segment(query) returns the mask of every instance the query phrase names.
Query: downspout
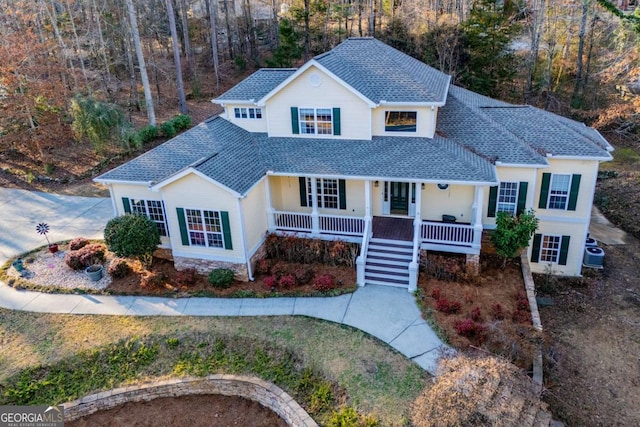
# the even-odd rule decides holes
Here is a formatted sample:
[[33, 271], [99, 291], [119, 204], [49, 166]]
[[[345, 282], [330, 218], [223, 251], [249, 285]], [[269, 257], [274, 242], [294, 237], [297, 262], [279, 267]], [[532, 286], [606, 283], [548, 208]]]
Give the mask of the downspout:
[[240, 228], [242, 244], [242, 251], [246, 261], [247, 267], [248, 279], [253, 282], [254, 280], [252, 273], [251, 262], [246, 249], [246, 238], [244, 218], [243, 210], [241, 202], [241, 198], [237, 198], [237, 207], [239, 215], [240, 223]]
[[108, 187], [111, 201], [114, 217], [118, 216], [117, 206], [115, 200], [115, 198], [113, 192], [113, 184], [108, 184]]

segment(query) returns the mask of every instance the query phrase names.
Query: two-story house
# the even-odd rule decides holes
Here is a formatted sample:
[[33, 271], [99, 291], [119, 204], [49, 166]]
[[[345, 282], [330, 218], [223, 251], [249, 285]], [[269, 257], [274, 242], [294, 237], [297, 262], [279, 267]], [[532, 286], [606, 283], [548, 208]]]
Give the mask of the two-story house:
[[477, 266], [483, 231], [495, 228], [495, 212], [504, 211], [514, 214], [533, 207], [541, 223], [528, 250], [533, 272], [542, 272], [549, 264], [557, 274], [580, 275], [599, 162], [610, 160], [612, 147], [593, 128], [530, 106], [518, 106], [491, 99], [450, 84], [450, 77], [372, 38], [351, 38], [325, 54], [315, 57], [298, 69], [261, 69], [213, 101], [223, 106], [225, 111], [135, 159], [94, 179], [109, 187], [116, 215], [131, 212], [146, 215], [158, 224], [164, 247], [171, 250], [177, 269], [193, 266], [204, 271], [217, 267], [230, 267], [243, 279], [252, 279], [252, 262], [261, 256], [266, 232], [288, 232], [321, 239], [344, 239], [362, 244], [358, 264], [358, 284], [388, 284], [415, 289], [419, 259], [424, 250], [466, 254], [468, 263]]

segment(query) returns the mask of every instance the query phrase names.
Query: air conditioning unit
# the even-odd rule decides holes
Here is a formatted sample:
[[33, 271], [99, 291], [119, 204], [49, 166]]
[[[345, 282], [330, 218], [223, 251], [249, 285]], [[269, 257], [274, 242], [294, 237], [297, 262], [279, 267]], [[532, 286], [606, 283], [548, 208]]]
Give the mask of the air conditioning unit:
[[588, 247], [596, 247], [598, 242], [597, 241], [596, 239], [589, 237], [587, 237], [585, 242], [585, 246]]
[[583, 262], [585, 267], [591, 267], [601, 269], [603, 268], [603, 264], [605, 253], [603, 249], [598, 247], [585, 247], [584, 260]]

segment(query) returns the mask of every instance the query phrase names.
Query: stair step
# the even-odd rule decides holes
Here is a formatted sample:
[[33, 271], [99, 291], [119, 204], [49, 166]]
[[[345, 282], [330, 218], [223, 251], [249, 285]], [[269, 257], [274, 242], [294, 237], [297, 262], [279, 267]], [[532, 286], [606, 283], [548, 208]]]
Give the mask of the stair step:
[[413, 246], [413, 242], [411, 241], [395, 240], [376, 238], [371, 238], [369, 242], [372, 244], [387, 246], [393, 247], [397, 247], [401, 248], [406, 247], [412, 248]]
[[382, 267], [375, 267], [365, 266], [365, 275], [369, 273], [380, 274], [393, 275], [404, 278], [409, 276], [409, 273], [407, 269], [398, 269]]
[[413, 246], [399, 246], [387, 245], [370, 242], [369, 246], [370, 250], [371, 248], [375, 248], [392, 252], [412, 252], [413, 250]]
[[366, 266], [377, 267], [382, 267], [399, 268], [408, 269], [409, 265], [411, 261], [410, 259], [406, 260], [391, 260], [372, 258], [367, 258], [366, 262]]
[[396, 274], [392, 274], [381, 272], [379, 273], [375, 272], [365, 271], [365, 279], [370, 278], [376, 280], [389, 280], [395, 282], [408, 284], [409, 279], [408, 274], [405, 276], [401, 276]]
[[370, 249], [367, 253], [367, 258], [371, 257], [372, 258], [390, 258], [398, 260], [412, 260], [412, 254], [391, 252], [386, 252], [375, 250]]
[[398, 283], [373, 279], [369, 279], [365, 278], [365, 284], [368, 285], [375, 285], [392, 286], [397, 287], [406, 288], [408, 287], [408, 283]]

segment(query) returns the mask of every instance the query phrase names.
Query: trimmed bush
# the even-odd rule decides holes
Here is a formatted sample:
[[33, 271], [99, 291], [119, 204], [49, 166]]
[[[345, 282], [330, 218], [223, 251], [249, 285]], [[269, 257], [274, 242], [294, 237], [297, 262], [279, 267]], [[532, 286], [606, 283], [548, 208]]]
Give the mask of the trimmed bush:
[[69, 245], [69, 249], [72, 250], [78, 250], [87, 245], [90, 243], [89, 240], [83, 237], [78, 237], [70, 241]]
[[126, 259], [120, 258], [114, 258], [109, 264], [108, 272], [112, 277], [117, 278], [124, 278], [132, 272], [132, 269]]
[[173, 124], [176, 131], [180, 131], [188, 128], [191, 124], [191, 117], [188, 115], [180, 114], [171, 119], [171, 121]]
[[505, 319], [505, 315], [503, 307], [499, 302], [491, 306], [491, 311], [493, 320], [503, 320]]
[[457, 301], [450, 301], [445, 298], [441, 298], [436, 300], [435, 304], [436, 310], [437, 310], [446, 314], [454, 314], [460, 311], [461, 307], [461, 303]]
[[231, 286], [233, 282], [234, 274], [232, 270], [223, 268], [219, 268], [211, 271], [208, 279], [210, 284], [214, 287], [220, 289], [225, 289]]
[[272, 260], [263, 258], [257, 261], [255, 267], [255, 272], [258, 274], [269, 274], [272, 266], [273, 264]]
[[173, 138], [177, 133], [173, 122], [172, 121], [168, 121], [161, 124], [160, 129], [163, 135], [168, 138]]
[[152, 259], [152, 254], [160, 243], [160, 237], [156, 224], [145, 216], [129, 214], [111, 219], [106, 225], [104, 233], [105, 241], [110, 251], [114, 252], [118, 257], [137, 257], [146, 266], [150, 266]]
[[308, 267], [304, 268], [301, 268], [295, 271], [294, 277], [299, 285], [306, 285], [310, 283], [314, 275], [314, 272], [312, 268]]
[[271, 275], [264, 278], [263, 281], [265, 285], [268, 289], [274, 289], [277, 287], [278, 283], [278, 279], [275, 275]]
[[152, 141], [159, 137], [159, 133], [158, 128], [155, 126], [150, 125], [141, 129], [138, 133], [138, 135], [142, 143], [147, 143]]
[[295, 278], [292, 274], [289, 274], [282, 276], [279, 281], [280, 288], [281, 287], [285, 289], [291, 289], [295, 287], [297, 283]]
[[479, 345], [483, 342], [485, 338], [486, 328], [480, 323], [474, 321], [474, 320], [468, 318], [461, 320], [455, 321], [454, 326], [458, 334], [467, 338]]
[[314, 277], [316, 278], [313, 281], [313, 288], [318, 291], [322, 292], [326, 292], [335, 289], [336, 285], [335, 284], [335, 279], [333, 275], [329, 274], [325, 274]]
[[65, 263], [74, 270], [81, 270], [91, 265], [104, 263], [105, 259], [105, 249], [104, 245], [98, 244], [89, 244], [78, 250], [66, 252], [64, 259]]

